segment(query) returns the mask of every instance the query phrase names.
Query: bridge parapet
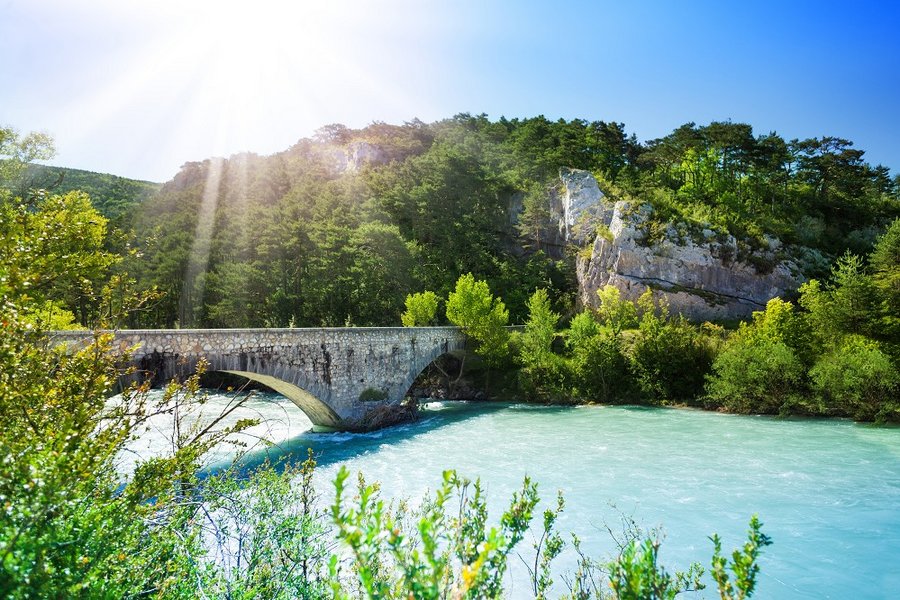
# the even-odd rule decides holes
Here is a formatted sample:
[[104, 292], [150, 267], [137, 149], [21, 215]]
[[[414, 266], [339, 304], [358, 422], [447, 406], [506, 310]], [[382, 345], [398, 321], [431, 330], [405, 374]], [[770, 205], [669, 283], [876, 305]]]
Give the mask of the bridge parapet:
[[[157, 383], [192, 373], [202, 358], [209, 362], [209, 370], [234, 373], [262, 383], [289, 397], [308, 415], [318, 429], [364, 429], [373, 414], [401, 401], [419, 373], [442, 354], [462, 350], [465, 345], [465, 335], [457, 327], [390, 328], [205, 329], [201, 330], [114, 330], [114, 350], [123, 354], [130, 349], [135, 365]], [[90, 332], [54, 332], [50, 335], [55, 341], [72, 345], [86, 344], [94, 335]]]

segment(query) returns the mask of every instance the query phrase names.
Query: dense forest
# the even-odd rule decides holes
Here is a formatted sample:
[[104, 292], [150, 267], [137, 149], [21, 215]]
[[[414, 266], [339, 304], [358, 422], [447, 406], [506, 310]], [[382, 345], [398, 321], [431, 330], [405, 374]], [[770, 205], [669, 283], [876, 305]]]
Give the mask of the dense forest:
[[84, 192], [90, 197], [94, 207], [116, 227], [126, 228], [133, 214], [143, 202], [160, 190], [161, 184], [77, 169], [31, 164], [26, 172], [25, 186], [30, 189], [47, 189], [56, 194], [64, 194], [74, 191]]
[[800, 254], [808, 276], [827, 277], [832, 261], [848, 250], [864, 256], [890, 222], [900, 214], [900, 180], [883, 167], [868, 165], [849, 141], [832, 137], [787, 141], [773, 133], [755, 135], [750, 125], [734, 123], [686, 124], [663, 138], [640, 144], [619, 122], [550, 121], [542, 117], [495, 121], [465, 114], [429, 125], [416, 121], [399, 126], [377, 123], [358, 131], [332, 124], [280, 154], [264, 157], [248, 154], [188, 164], [156, 194], [136, 206], [124, 224], [135, 232], [131, 245], [140, 252], [123, 266], [144, 290], [155, 286], [166, 294], [135, 326], [239, 326], [396, 325], [407, 293], [429, 288], [445, 298], [459, 275], [471, 272], [505, 300], [513, 323], [524, 323], [527, 297], [537, 288], [548, 288], [555, 308], [568, 317], [575, 313], [572, 258], [541, 242], [553, 228], [547, 209], [562, 166], [592, 171], [610, 198], [631, 198], [652, 204], [658, 223], [675, 221], [734, 235], [751, 250], [772, 234]]

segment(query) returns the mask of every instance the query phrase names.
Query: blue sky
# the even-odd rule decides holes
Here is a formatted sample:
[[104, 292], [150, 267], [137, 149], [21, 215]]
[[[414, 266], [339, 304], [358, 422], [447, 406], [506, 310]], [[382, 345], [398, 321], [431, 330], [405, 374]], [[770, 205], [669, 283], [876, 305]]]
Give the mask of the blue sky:
[[249, 150], [263, 155], [282, 150], [322, 125], [337, 122], [358, 128], [376, 120], [398, 123], [418, 118], [428, 122], [465, 112], [512, 117], [536, 116], [619, 121], [642, 140], [663, 136], [682, 123], [729, 119], [752, 124], [757, 135], [775, 130], [788, 139], [830, 135], [851, 139], [872, 164], [882, 163], [900, 173], [900, 2], [576, 2], [384, 0], [378, 3], [348, 0], [295, 1], [167, 0], [136, 2], [121, 0], [0, 0], [0, 123], [23, 131], [44, 130], [55, 136], [58, 152], [54, 164], [159, 181], [168, 180], [184, 162]]

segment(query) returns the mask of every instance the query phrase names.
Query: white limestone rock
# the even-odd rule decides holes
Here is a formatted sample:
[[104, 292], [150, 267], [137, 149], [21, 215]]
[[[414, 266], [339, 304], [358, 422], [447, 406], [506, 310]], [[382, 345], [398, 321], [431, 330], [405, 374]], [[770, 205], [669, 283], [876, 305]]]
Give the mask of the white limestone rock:
[[658, 239], [648, 240], [644, 225], [653, 213], [650, 205], [635, 205], [617, 201], [607, 224], [610, 235], [598, 235], [594, 241], [590, 256], [578, 258], [577, 268], [581, 305], [595, 307], [600, 303], [596, 291], [608, 284], [617, 287], [624, 298], [635, 300], [649, 287], [657, 298], [667, 301], [671, 314], [679, 313], [692, 320], [720, 320], [746, 318], [754, 311], [763, 309], [768, 300], [796, 289], [804, 279], [797, 274], [801, 271], [790, 261], [778, 261], [775, 252], [781, 245], [776, 239], [767, 240], [770, 250], [758, 252], [759, 263], [769, 263], [773, 267], [767, 272], [758, 270], [753, 264], [737, 260], [739, 243], [731, 236], [716, 236], [712, 230], [703, 230], [696, 240], [684, 230], [684, 226], [669, 225]]
[[363, 141], [357, 141], [350, 143], [346, 149], [346, 171], [351, 172], [355, 172], [366, 166], [374, 164], [377, 165], [384, 164], [390, 161], [390, 157], [383, 147]]
[[316, 147], [316, 151], [323, 156], [333, 175], [342, 175], [348, 173], [355, 173], [370, 165], [380, 165], [388, 163], [392, 158], [383, 147], [364, 141], [354, 141], [345, 146], [341, 145], [325, 144]]
[[613, 206], [605, 197], [593, 175], [589, 171], [562, 167], [558, 175], [562, 184], [562, 193], [553, 201], [552, 213], [559, 222], [559, 230], [562, 237], [568, 243], [582, 244], [590, 240], [596, 233], [596, 226], [601, 223], [608, 223], [612, 215]]

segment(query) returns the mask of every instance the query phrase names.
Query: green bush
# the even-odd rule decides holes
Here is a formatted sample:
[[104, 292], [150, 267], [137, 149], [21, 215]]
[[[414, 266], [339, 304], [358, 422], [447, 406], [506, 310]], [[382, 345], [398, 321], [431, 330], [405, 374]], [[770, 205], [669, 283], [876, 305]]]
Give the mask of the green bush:
[[804, 367], [792, 349], [782, 342], [774, 339], [749, 335], [745, 332], [741, 332], [731, 339], [712, 364], [712, 372], [708, 378], [706, 389], [707, 398], [714, 406], [722, 406], [737, 413], [783, 413], [799, 403], [803, 391]]
[[584, 312], [574, 317], [566, 334], [566, 344], [570, 354], [568, 365], [570, 373], [571, 393], [576, 399], [607, 403], [621, 402], [630, 398], [631, 383], [627, 362], [624, 355], [620, 337], [608, 329], [600, 327], [590, 312]]
[[404, 327], [420, 327], [433, 325], [437, 311], [438, 305], [438, 297], [434, 292], [428, 291], [423, 292], [406, 295], [405, 303], [406, 310], [401, 316], [401, 321]]
[[[540, 531], [532, 531], [531, 549], [519, 547], [529, 531], [540, 500], [537, 485], [525, 477], [521, 490], [515, 493], [496, 526], [488, 523], [487, 501], [479, 480], [473, 483], [451, 471], [444, 472], [442, 484], [414, 510], [406, 502], [393, 506], [381, 499], [378, 484], [367, 484], [360, 474], [352, 500], [347, 488], [349, 472], [342, 467], [335, 480], [336, 494], [331, 511], [340, 542], [349, 551], [332, 557], [329, 570], [333, 598], [343, 600], [356, 597], [390, 599], [492, 598], [507, 597], [508, 591], [502, 586], [510, 558], [515, 552], [525, 564], [530, 577], [530, 592], [537, 600], [546, 600], [552, 585], [552, 561], [565, 549], [565, 540], [555, 529], [565, 504], [560, 492], [554, 506], [544, 510]], [[579, 558], [576, 572], [565, 578], [571, 600], [672, 600], [680, 593], [705, 589], [701, 579], [704, 569], [696, 562], [685, 572], [670, 573], [658, 562], [659, 538], [629, 526], [620, 542], [618, 555], [606, 561], [583, 556], [578, 538], [573, 536], [573, 547]], [[722, 600], [743, 600], [753, 595], [759, 570], [758, 561], [761, 550], [772, 542], [761, 531], [762, 525], [754, 514], [751, 518], [747, 542], [727, 559], [721, 552], [721, 540], [714, 533], [711, 571]]]
[[826, 410], [832, 414], [848, 414], [858, 420], [874, 420], [881, 421], [900, 416], [900, 375], [886, 354], [881, 351], [877, 343], [860, 336], [848, 336], [838, 348], [820, 358], [809, 373], [815, 393]]
[[769, 301], [765, 311], [755, 312], [751, 323], [741, 323], [738, 331], [729, 338], [715, 358], [706, 386], [706, 400], [716, 406], [722, 406], [734, 412], [749, 413], [783, 414], [799, 409], [804, 412], [815, 411], [815, 407], [809, 403], [805, 375], [807, 361], [811, 355], [810, 336], [804, 316], [797, 315], [791, 303], [776, 298]]
[[653, 309], [649, 290], [640, 301], [644, 311], [641, 318], [637, 335], [628, 352], [629, 365], [637, 385], [647, 400], [653, 403], [691, 401], [701, 393], [705, 376], [709, 369], [712, 360], [711, 351], [695, 327], [681, 317], [669, 318], [666, 306], [660, 307], [658, 316]]

